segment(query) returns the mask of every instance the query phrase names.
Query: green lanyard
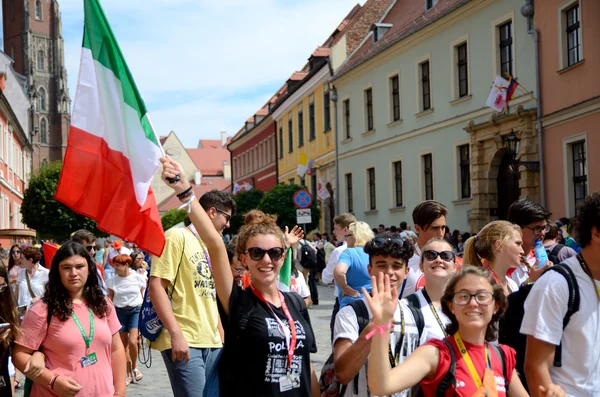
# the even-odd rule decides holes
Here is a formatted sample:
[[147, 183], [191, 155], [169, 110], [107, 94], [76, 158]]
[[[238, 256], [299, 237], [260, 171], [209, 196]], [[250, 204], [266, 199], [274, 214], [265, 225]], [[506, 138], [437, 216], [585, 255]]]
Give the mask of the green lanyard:
[[90, 332], [89, 336], [87, 336], [77, 316], [73, 311], [71, 314], [71, 316], [75, 322], [79, 329], [85, 342], [86, 346], [86, 355], [89, 350], [94, 336], [94, 319], [92, 310], [88, 307], [90, 326]]

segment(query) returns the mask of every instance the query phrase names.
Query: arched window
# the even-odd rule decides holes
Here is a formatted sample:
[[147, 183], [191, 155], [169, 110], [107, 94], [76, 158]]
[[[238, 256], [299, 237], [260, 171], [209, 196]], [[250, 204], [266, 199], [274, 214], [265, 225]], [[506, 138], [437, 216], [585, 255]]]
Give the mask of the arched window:
[[36, 0], [35, 7], [35, 18], [39, 20], [42, 20], [42, 4], [41, 0]]
[[45, 111], [46, 109], [46, 93], [44, 88], [42, 87], [40, 87], [38, 91], [38, 111]]
[[43, 71], [45, 69], [44, 60], [44, 53], [41, 49], [38, 53], [37, 58], [37, 68], [39, 71]]
[[48, 123], [46, 119], [42, 118], [40, 121], [40, 143], [48, 144]]

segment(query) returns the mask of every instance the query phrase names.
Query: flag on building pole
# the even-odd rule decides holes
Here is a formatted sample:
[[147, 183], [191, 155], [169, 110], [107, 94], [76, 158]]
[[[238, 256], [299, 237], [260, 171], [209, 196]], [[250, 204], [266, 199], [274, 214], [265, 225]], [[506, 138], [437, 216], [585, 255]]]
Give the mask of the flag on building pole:
[[331, 196], [327, 188], [325, 183], [320, 179], [319, 179], [317, 187], [317, 194], [319, 198], [323, 201], [324, 201]]
[[512, 76], [507, 74], [509, 78], [508, 83], [506, 95], [506, 103], [508, 103], [513, 97], [516, 90], [519, 85], [519, 83]]
[[502, 112], [507, 102], [507, 91], [509, 83], [508, 81], [500, 76], [496, 76], [495, 80], [490, 93], [486, 102], [487, 106], [497, 111], [498, 112]]
[[308, 175], [312, 175], [313, 168], [315, 161], [313, 159], [309, 159], [307, 162], [306, 169], [306, 174]]
[[250, 183], [246, 182], [245, 182], [243, 187], [245, 191], [249, 191], [252, 190], [253, 186]]
[[242, 190], [242, 187], [236, 182], [235, 181], [233, 188], [232, 195], [236, 195], [238, 193]]
[[77, 212], [95, 220], [101, 230], [136, 244], [141, 248], [155, 255], [160, 255], [164, 249], [165, 239], [155, 198], [150, 187], [151, 181], [160, 164], [159, 159], [164, 153], [150, 122], [146, 108], [98, 0], [84, 0], [85, 20], [80, 69], [72, 115], [69, 139], [62, 170], [55, 198]]
[[308, 161], [308, 158], [305, 153], [301, 153], [299, 163], [297, 167], [297, 174], [301, 179], [306, 174]]

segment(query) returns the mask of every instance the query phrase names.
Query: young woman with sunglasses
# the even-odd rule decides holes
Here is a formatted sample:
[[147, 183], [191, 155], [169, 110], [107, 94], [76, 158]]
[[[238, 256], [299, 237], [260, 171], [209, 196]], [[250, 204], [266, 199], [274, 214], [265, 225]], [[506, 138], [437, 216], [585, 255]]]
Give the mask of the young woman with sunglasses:
[[22, 251], [20, 255], [20, 261], [21, 269], [18, 276], [15, 294], [17, 298], [19, 306], [29, 306], [39, 300], [44, 293], [45, 287], [49, 279], [49, 270], [39, 264], [42, 256], [39, 248], [35, 248], [31, 246], [26, 246]]
[[[207, 246], [212, 262], [212, 268], [226, 342], [223, 351], [220, 365], [221, 395], [245, 395], [250, 391], [255, 396], [320, 396], [319, 386], [310, 362], [310, 353], [316, 351], [315, 340], [307, 310], [301, 298], [293, 293], [282, 293], [277, 287], [277, 281], [287, 248], [286, 238], [275, 222], [275, 218], [258, 211], [251, 211], [245, 218], [245, 223], [239, 233], [236, 250], [240, 260], [250, 273], [251, 285], [244, 290], [235, 284], [229, 263], [225, 245], [220, 235], [215, 229], [206, 213], [194, 197], [185, 195], [190, 186], [182, 168], [178, 163], [168, 158], [163, 158], [162, 179], [175, 190], [184, 203], [189, 205], [189, 217]], [[167, 179], [176, 177], [180, 179], [170, 184]], [[239, 362], [244, 362], [244, 370], [239, 370]]]
[[494, 221], [489, 223], [478, 233], [467, 240], [465, 244], [463, 263], [486, 268], [491, 272], [497, 283], [501, 284], [506, 295], [518, 290], [519, 286], [513, 279], [508, 276], [509, 269], [518, 267], [521, 262], [521, 257], [524, 253], [522, 246], [523, 243], [521, 229], [519, 226], [506, 221]]
[[17, 243], [11, 246], [9, 253], [8, 270], [9, 284], [13, 292], [16, 292], [16, 287], [17, 283], [18, 275], [21, 269], [20, 263], [21, 249]]
[[424, 332], [425, 340], [436, 339], [443, 339], [447, 336], [445, 327], [451, 323], [450, 319], [443, 313], [441, 302], [445, 287], [448, 281], [456, 272], [455, 254], [450, 243], [443, 239], [436, 238], [431, 240], [422, 247], [422, 252], [420, 266], [420, 270], [424, 273], [425, 287], [405, 299], [413, 306], [420, 309], [423, 314], [426, 332]]
[[[505, 397], [523, 397], [528, 396], [515, 370], [515, 353], [513, 349], [504, 345], [492, 346], [489, 342], [496, 338], [496, 325], [498, 318], [505, 310], [506, 298], [501, 287], [486, 269], [466, 265], [449, 281], [442, 298], [442, 309], [452, 322], [446, 329], [449, 336], [442, 340], [431, 340], [417, 349], [400, 365], [392, 369], [388, 360], [388, 339], [394, 312], [398, 303], [396, 288], [391, 288], [388, 276], [374, 279], [371, 295], [367, 299], [376, 325], [371, 350], [368, 369], [369, 387], [373, 395], [390, 395], [420, 383], [424, 396]], [[566, 395], [563, 390], [553, 385], [551, 389], [542, 391], [544, 396], [561, 397]], [[451, 365], [452, 356], [455, 367], [450, 380], [446, 379]], [[444, 393], [444, 382], [447, 387]]]

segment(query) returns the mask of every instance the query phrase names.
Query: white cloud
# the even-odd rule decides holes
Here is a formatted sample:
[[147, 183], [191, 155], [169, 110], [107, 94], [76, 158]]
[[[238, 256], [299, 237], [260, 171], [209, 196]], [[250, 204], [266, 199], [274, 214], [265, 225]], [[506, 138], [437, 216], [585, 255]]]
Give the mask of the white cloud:
[[[295, 71], [302, 68], [313, 51], [326, 40], [358, 0], [305, 0], [301, 1], [281, 0], [213, 0], [209, 1], [175, 0], [103, 0], [103, 7], [142, 95], [145, 99], [158, 134], [163, 135], [174, 129], [185, 145], [194, 147], [200, 138], [218, 137], [221, 129], [233, 135]], [[83, 19], [83, 8], [81, 0], [61, 0], [61, 8], [65, 41], [65, 52], [70, 91], [73, 98], [78, 71]]]

